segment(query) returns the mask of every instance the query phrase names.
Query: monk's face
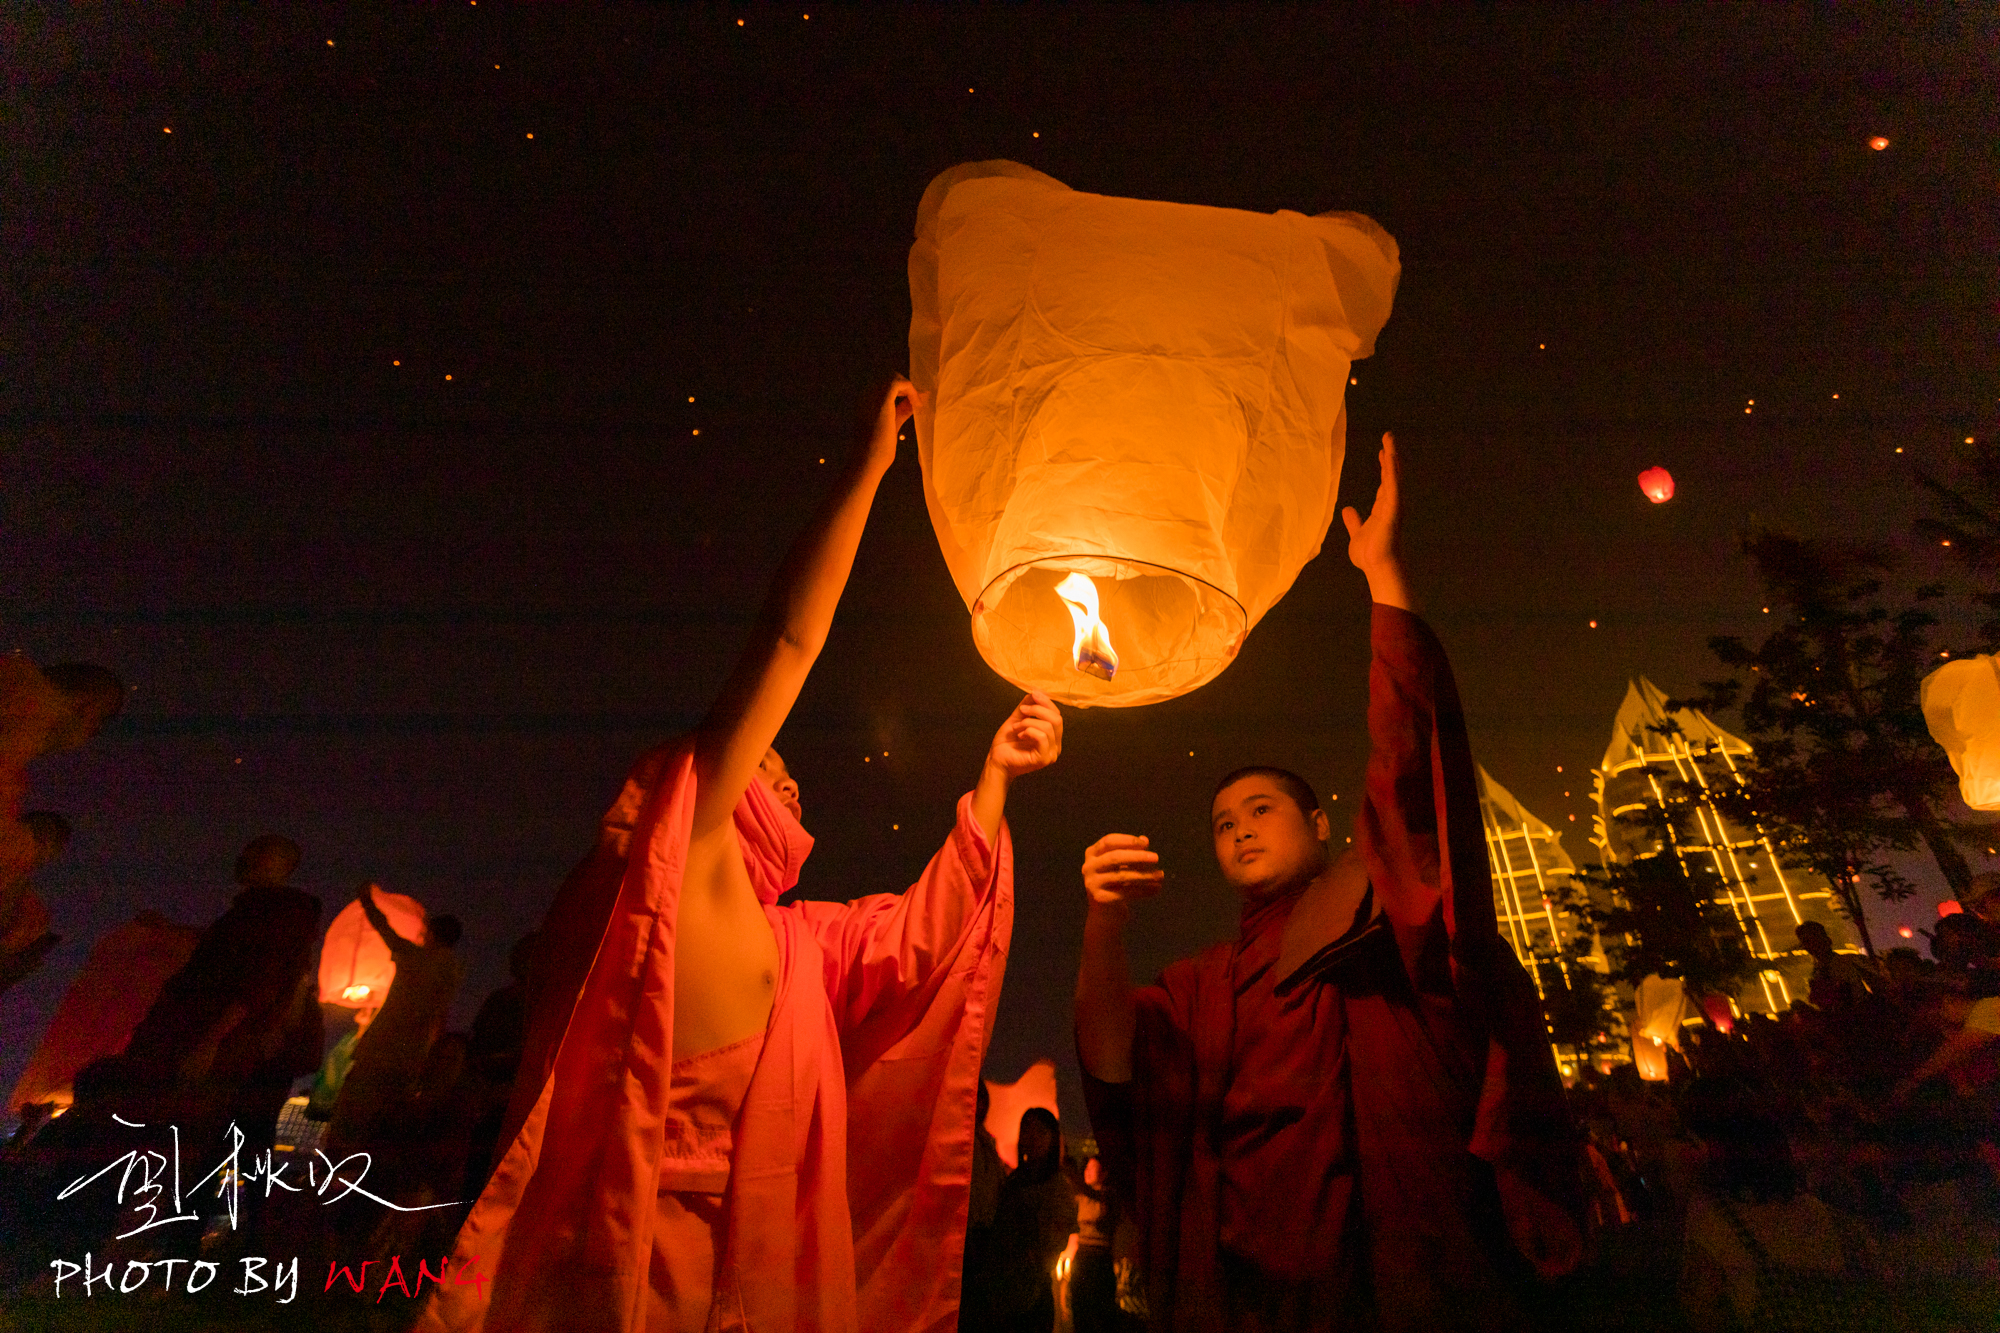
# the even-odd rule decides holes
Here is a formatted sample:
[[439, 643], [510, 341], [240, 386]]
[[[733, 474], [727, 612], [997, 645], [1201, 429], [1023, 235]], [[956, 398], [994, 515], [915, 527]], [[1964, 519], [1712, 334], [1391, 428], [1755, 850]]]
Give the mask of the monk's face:
[[783, 760], [774, 749], [769, 749], [758, 765], [757, 779], [763, 783], [778, 802], [786, 808], [796, 820], [802, 820], [802, 808], [799, 786], [789, 773]]
[[1266, 897], [1304, 884], [1327, 867], [1329, 853], [1330, 827], [1323, 811], [1305, 812], [1277, 783], [1262, 775], [1251, 775], [1219, 791], [1212, 805], [1212, 832], [1217, 860], [1226, 879], [1240, 892], [1251, 898]]

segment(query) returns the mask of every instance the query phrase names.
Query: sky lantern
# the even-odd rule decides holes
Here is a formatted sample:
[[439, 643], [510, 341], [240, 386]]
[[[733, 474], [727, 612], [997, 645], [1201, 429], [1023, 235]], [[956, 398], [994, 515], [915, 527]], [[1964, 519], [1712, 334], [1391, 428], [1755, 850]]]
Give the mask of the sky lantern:
[[[359, 1009], [379, 1008], [394, 979], [396, 966], [385, 944], [358, 902], [352, 901], [336, 915], [326, 930], [320, 956], [319, 1001]], [[427, 940], [426, 909], [413, 898], [375, 889], [375, 902], [394, 930], [402, 937], [418, 944]]]
[[1334, 514], [1346, 432], [1344, 401], [1352, 361], [1368, 356], [1389, 313], [1400, 270], [1395, 240], [1360, 214], [1270, 214], [1087, 194], [1012, 161], [959, 165], [934, 179], [922, 200], [910, 259], [912, 380], [927, 395], [915, 418], [926, 500], [945, 561], [969, 610], [975, 646], [1000, 676], [1074, 706], [1131, 706], [1167, 700], [1206, 684], [1230, 664], [1247, 635], [1319, 551]]
[[1881, 151], [1886, 149], [1890, 145], [1890, 141], [1887, 137], [1878, 135], [1870, 138], [1869, 143], [1869, 147], [1876, 151]]
[[1641, 490], [1652, 503], [1659, 504], [1669, 500], [1675, 495], [1675, 483], [1670, 473], [1664, 467], [1654, 466], [1639, 474], [1638, 479]]
[[1921, 688], [1921, 707], [1931, 735], [1945, 750], [1960, 779], [1962, 798], [1971, 809], [1983, 811], [2000, 810], [2000, 661], [1988, 654], [1951, 661], [1924, 678]]
[[1056, 1068], [1052, 1060], [1043, 1057], [1032, 1063], [1019, 1079], [1011, 1083], [985, 1080], [990, 1102], [984, 1126], [993, 1138], [998, 1154], [1010, 1169], [1018, 1165], [1018, 1135], [1021, 1116], [1030, 1108], [1041, 1107], [1060, 1119], [1057, 1098]]

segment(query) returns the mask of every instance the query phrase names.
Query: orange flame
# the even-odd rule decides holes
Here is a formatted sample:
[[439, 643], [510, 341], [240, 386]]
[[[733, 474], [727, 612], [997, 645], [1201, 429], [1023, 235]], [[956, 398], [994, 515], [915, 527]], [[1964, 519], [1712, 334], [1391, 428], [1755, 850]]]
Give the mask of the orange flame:
[[1098, 593], [1092, 580], [1084, 574], [1072, 571], [1054, 589], [1066, 605], [1074, 625], [1073, 660], [1078, 670], [1106, 681], [1113, 679], [1119, 666], [1119, 659], [1111, 644], [1108, 631], [1100, 619]]
[[358, 984], [345, 987], [341, 997], [344, 1001], [353, 1002], [359, 1002], [367, 999], [371, 992], [371, 987]]

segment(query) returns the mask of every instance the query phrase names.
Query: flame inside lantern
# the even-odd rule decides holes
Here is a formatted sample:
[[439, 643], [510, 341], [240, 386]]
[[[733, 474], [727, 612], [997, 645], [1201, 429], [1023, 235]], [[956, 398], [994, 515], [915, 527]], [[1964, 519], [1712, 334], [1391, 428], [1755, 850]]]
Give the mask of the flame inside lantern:
[[1638, 481], [1643, 492], [1649, 500], [1656, 504], [1663, 503], [1671, 499], [1675, 493], [1675, 484], [1671, 475], [1665, 468], [1656, 466], [1639, 474]]
[[360, 984], [345, 987], [341, 993], [342, 1002], [357, 1004], [367, 999], [371, 992], [371, 986]]
[[1108, 632], [1100, 618], [1098, 594], [1093, 581], [1083, 573], [1071, 572], [1056, 587], [1055, 591], [1066, 605], [1074, 625], [1073, 660], [1077, 670], [1105, 681], [1111, 681], [1118, 670], [1119, 659], [1111, 644]]

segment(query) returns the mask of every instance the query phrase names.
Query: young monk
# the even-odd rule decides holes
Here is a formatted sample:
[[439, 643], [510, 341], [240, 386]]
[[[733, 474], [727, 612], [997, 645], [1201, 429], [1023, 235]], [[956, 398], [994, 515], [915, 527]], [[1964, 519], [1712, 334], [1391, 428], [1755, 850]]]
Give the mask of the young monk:
[[1579, 1260], [1574, 1146], [1544, 1026], [1529, 980], [1499, 938], [1463, 715], [1441, 646], [1418, 615], [1397, 553], [1398, 489], [1394, 441], [1384, 435], [1378, 496], [1367, 522], [1345, 509], [1350, 559], [1367, 577], [1373, 601], [1367, 784], [1353, 851], [1335, 855], [1329, 822], [1309, 784], [1283, 769], [1251, 768], [1227, 776], [1212, 798], [1212, 841], [1224, 877], [1244, 899], [1240, 938], [1171, 965], [1153, 986], [1134, 988], [1122, 938], [1134, 902], [1160, 890], [1163, 873], [1145, 838], [1112, 833], [1088, 849], [1082, 871], [1089, 904], [1076, 1002], [1076, 1029], [1093, 1127], [1114, 1185], [1136, 1204], [1153, 1326], [1173, 1330], [1509, 1329], [1521, 1324], [1510, 1269], [1560, 1275]]
[[1002, 815], [1011, 782], [1056, 760], [1063, 719], [1045, 695], [1029, 695], [1000, 729], [946, 844], [907, 893], [779, 907], [813, 841], [800, 826], [800, 788], [771, 746], [825, 640], [876, 490], [914, 407], [915, 389], [899, 378], [886, 393], [868, 439], [820, 518], [795, 545], [741, 661], [698, 732], [641, 758], [604, 821], [597, 845], [560, 891], [537, 948], [530, 1029], [495, 1173], [460, 1233], [448, 1280], [424, 1315], [425, 1328], [701, 1333], [707, 1330], [931, 1330], [954, 1326], [972, 1161], [974, 1099], [1012, 923], [1011, 849]]

